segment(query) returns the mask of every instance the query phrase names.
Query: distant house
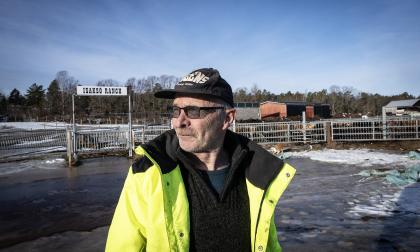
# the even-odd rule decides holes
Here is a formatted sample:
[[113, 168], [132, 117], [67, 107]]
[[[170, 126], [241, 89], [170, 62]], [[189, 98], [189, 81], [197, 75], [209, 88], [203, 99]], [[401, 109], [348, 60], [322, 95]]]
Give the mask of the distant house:
[[259, 109], [260, 104], [257, 102], [238, 102], [233, 104], [236, 110], [236, 120], [240, 121], [255, 120], [260, 120]]
[[281, 103], [277, 102], [268, 101], [260, 104], [260, 112], [261, 120], [272, 118], [276, 118], [283, 119], [289, 117], [301, 116], [304, 111], [306, 115], [306, 118], [310, 119], [314, 119], [316, 117], [323, 118], [327, 118], [331, 117], [331, 110], [329, 104], [318, 104], [320, 103], [309, 104], [305, 102], [285, 102]]
[[402, 100], [392, 101], [388, 103], [388, 104], [384, 106], [385, 113], [388, 115], [394, 115], [398, 116], [403, 115], [420, 116], [420, 99], [409, 99], [407, 100]]

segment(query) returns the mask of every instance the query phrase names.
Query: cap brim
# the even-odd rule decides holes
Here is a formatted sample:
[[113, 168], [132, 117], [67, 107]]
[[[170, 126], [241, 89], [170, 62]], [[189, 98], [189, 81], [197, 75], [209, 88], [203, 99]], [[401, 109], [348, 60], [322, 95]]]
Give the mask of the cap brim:
[[175, 99], [176, 94], [188, 96], [189, 95], [196, 95], [209, 96], [217, 98], [224, 99], [220, 97], [211, 93], [207, 93], [202, 91], [203, 90], [196, 90], [198, 91], [193, 90], [183, 91], [171, 89], [167, 89], [165, 90], [161, 90], [154, 93], [154, 95], [156, 98]]
[[161, 90], [154, 93], [154, 96], [157, 98], [174, 99], [175, 98], [175, 94], [178, 93], [174, 90], [172, 89], [168, 90], [168, 89], [166, 90]]

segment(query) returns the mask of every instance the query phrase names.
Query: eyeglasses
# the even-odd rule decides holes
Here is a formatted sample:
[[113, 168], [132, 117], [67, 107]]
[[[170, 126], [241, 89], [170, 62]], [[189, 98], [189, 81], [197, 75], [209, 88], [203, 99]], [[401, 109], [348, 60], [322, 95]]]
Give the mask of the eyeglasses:
[[197, 119], [206, 117], [209, 114], [214, 112], [219, 109], [224, 109], [226, 108], [222, 106], [216, 107], [207, 107], [187, 106], [182, 108], [177, 106], [172, 106], [171, 111], [171, 117], [173, 118], [177, 118], [180, 116], [181, 110], [184, 110], [184, 112], [188, 118], [193, 119]]

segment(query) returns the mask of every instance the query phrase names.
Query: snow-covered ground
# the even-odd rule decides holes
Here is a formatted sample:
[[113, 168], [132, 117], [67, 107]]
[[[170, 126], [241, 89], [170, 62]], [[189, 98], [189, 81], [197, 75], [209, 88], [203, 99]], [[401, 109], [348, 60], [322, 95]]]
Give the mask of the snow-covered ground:
[[409, 166], [417, 164], [420, 164], [420, 160], [411, 160], [408, 154], [402, 154], [388, 153], [383, 151], [379, 151], [368, 149], [353, 149], [345, 150], [325, 149], [322, 150], [315, 150], [299, 152], [286, 152], [282, 155], [286, 158], [291, 157], [307, 158], [318, 161], [322, 162], [342, 164], [357, 165], [363, 167], [369, 167], [379, 165], [405, 166]]
[[[9, 128], [24, 129], [28, 130], [45, 129], [64, 129], [67, 127], [72, 127], [72, 124], [65, 123], [61, 122], [4, 122], [0, 123], [0, 129], [3, 128]], [[77, 124], [77, 126], [103, 128], [117, 128], [115, 127], [124, 128], [128, 128], [128, 124], [81, 124], [83, 125]], [[133, 125], [133, 127], [135, 126], [137, 125]]]
[[65, 126], [70, 126], [70, 124], [68, 124], [61, 122], [4, 122], [0, 123], [0, 129], [3, 128], [12, 128], [33, 130], [38, 129], [62, 129], [67, 127]]
[[0, 176], [5, 175], [22, 172], [24, 171], [31, 170], [39, 169], [40, 170], [51, 170], [60, 169], [66, 167], [65, 159], [61, 158], [55, 158], [52, 158], [44, 160], [29, 160], [16, 162], [12, 162], [0, 163]]

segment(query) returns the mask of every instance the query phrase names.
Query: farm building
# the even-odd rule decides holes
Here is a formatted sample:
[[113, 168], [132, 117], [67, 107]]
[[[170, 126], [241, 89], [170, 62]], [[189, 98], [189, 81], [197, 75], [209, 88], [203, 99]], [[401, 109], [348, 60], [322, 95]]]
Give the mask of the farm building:
[[287, 111], [286, 104], [282, 103], [274, 102], [270, 101], [266, 101], [266, 102], [261, 103], [259, 108], [260, 112], [260, 115], [261, 119], [269, 118], [270, 117], [274, 117], [283, 118], [287, 117]]
[[251, 120], [258, 120], [260, 119], [259, 112], [259, 108], [260, 104], [255, 102], [238, 102], [233, 104], [236, 110], [236, 120], [240, 121]]
[[320, 117], [321, 118], [330, 118], [331, 116], [331, 108], [330, 104], [314, 104], [314, 111], [315, 115]]
[[280, 119], [289, 117], [294, 116], [301, 116], [304, 111], [306, 114], [306, 118], [311, 119], [315, 119], [315, 116], [322, 118], [329, 118], [331, 113], [330, 106], [329, 104], [309, 104], [305, 102], [287, 102], [281, 103], [269, 101], [260, 104], [260, 115], [262, 120], [269, 118], [280, 118]]
[[420, 99], [410, 99], [406, 100], [401, 100], [393, 101], [389, 102], [386, 106], [384, 106], [385, 113], [388, 115], [397, 115], [397, 116], [401, 115], [405, 115], [420, 116]]

